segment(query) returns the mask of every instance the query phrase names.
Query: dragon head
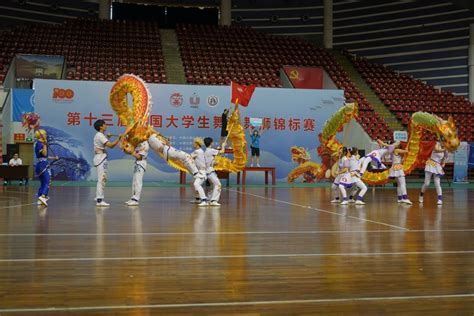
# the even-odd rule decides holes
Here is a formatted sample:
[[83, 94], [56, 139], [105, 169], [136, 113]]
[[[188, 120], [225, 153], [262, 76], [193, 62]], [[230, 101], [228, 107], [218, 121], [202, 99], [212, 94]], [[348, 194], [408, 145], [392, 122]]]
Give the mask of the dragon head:
[[447, 120], [441, 119], [443, 118], [437, 117], [440, 121], [436, 124], [437, 134], [438, 138], [446, 149], [451, 152], [456, 151], [460, 144], [460, 141], [457, 135], [457, 129], [455, 125], [454, 119], [450, 115]]
[[296, 146], [292, 146], [291, 148], [292, 160], [300, 164], [310, 160], [311, 158], [310, 154], [309, 153], [305, 148]]

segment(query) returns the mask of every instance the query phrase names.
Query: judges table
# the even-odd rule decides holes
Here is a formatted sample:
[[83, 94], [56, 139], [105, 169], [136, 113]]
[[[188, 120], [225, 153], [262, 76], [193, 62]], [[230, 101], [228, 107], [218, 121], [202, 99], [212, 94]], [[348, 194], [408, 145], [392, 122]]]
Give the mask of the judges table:
[[[242, 172], [242, 185], [246, 185], [246, 180], [247, 172], [264, 172], [265, 174], [265, 183], [267, 186], [268, 182], [268, 173], [271, 173], [272, 179], [272, 185], [276, 185], [276, 168], [274, 167], [245, 167], [243, 171]], [[240, 179], [241, 177], [240, 172], [237, 175], [237, 184], [240, 184]]]
[[29, 166], [27, 165], [16, 166], [12, 167], [8, 165], [0, 165], [0, 178], [11, 180], [19, 180], [28, 179], [29, 175], [28, 174]]

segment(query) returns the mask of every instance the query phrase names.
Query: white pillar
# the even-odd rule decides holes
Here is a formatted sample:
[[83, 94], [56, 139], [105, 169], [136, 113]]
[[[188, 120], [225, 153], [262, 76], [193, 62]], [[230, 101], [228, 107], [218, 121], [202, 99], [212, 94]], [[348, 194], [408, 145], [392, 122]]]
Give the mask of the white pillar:
[[474, 24], [470, 24], [470, 28], [469, 47], [468, 53], [469, 55], [468, 61], [469, 75], [469, 100], [474, 103]]
[[99, 18], [102, 19], [106, 20], [110, 20], [110, 6], [111, 4], [110, 0], [99, 0]]
[[324, 48], [331, 49], [333, 48], [333, 1], [331, 0], [324, 0], [324, 25], [323, 36]]
[[230, 26], [231, 24], [231, 0], [221, 0], [220, 9], [220, 23], [218, 24], [223, 25]]

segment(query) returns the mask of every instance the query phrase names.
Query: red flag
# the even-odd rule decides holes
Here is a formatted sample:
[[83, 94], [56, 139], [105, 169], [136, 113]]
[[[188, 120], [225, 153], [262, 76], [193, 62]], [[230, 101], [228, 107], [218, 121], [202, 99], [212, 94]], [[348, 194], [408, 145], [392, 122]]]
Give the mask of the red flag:
[[249, 104], [251, 98], [256, 87], [257, 86], [253, 84], [249, 86], [240, 85], [234, 82], [231, 82], [231, 102], [236, 104], [237, 100], [239, 104], [245, 107]]

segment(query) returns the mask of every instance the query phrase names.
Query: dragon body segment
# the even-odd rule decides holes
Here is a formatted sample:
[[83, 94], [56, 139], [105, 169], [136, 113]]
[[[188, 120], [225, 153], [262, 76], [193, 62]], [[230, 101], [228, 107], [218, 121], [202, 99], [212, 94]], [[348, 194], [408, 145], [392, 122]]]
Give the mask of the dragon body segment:
[[[294, 182], [298, 177], [308, 173], [314, 174], [315, 178], [319, 180], [326, 178], [334, 177], [337, 166], [336, 162], [339, 158], [338, 154], [343, 145], [336, 139], [337, 133], [341, 132], [346, 124], [353, 118], [358, 116], [357, 104], [353, 103], [342, 107], [326, 122], [322, 132], [319, 136], [320, 145], [317, 149], [317, 153], [321, 157], [322, 163], [318, 164], [310, 161], [309, 153], [303, 148], [295, 146], [291, 148], [292, 154], [292, 159], [299, 165], [288, 174], [288, 182]], [[421, 141], [424, 130], [436, 135], [446, 149], [451, 152], [455, 151], [459, 146], [460, 142], [457, 136], [457, 130], [453, 119], [450, 115], [447, 121], [438, 116], [425, 112], [416, 112], [412, 114], [409, 125], [409, 137], [406, 149], [409, 151], [404, 160], [403, 166], [405, 174], [410, 174], [421, 162], [420, 155]], [[362, 180], [369, 184], [378, 185], [387, 183], [389, 180], [389, 170], [385, 170], [381, 172], [365, 172]]]
[[[120, 145], [125, 152], [131, 153], [138, 144], [147, 140], [152, 134], [164, 145], [170, 146], [170, 141], [151, 127], [148, 122], [149, 115], [151, 108], [151, 95], [142, 79], [134, 75], [127, 74], [120, 77], [113, 86], [110, 93], [109, 100], [112, 108], [119, 117], [122, 124], [126, 126], [126, 129]], [[246, 166], [247, 158], [245, 134], [241, 123], [240, 112], [237, 105], [230, 116], [227, 128], [229, 134], [228, 139], [233, 150], [234, 160], [224, 157], [216, 157], [216, 162], [215, 169], [231, 172], [238, 172]], [[175, 159], [168, 159], [167, 161], [170, 166], [176, 169], [189, 172], [182, 161]], [[130, 94], [132, 101], [131, 108], [128, 103], [128, 97]], [[159, 155], [164, 158], [163, 152]]]

